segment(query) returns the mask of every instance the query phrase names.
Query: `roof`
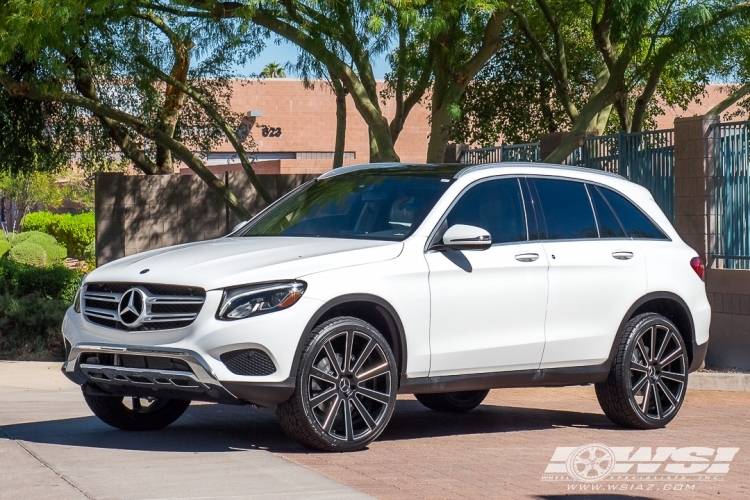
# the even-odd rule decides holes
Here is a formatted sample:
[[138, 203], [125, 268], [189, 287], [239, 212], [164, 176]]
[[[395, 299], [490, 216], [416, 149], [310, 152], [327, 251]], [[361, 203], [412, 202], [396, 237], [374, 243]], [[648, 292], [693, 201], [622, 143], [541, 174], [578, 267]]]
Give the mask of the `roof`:
[[419, 175], [427, 177], [441, 177], [457, 179], [467, 174], [488, 169], [515, 168], [521, 167], [525, 169], [547, 169], [551, 168], [574, 172], [608, 176], [623, 179], [620, 175], [608, 172], [585, 167], [533, 162], [503, 162], [475, 165], [467, 165], [462, 163], [434, 164], [388, 163], [371, 163], [337, 168], [323, 174], [318, 178], [323, 179], [358, 171], [383, 171], [387, 169], [389, 174], [406, 174]]

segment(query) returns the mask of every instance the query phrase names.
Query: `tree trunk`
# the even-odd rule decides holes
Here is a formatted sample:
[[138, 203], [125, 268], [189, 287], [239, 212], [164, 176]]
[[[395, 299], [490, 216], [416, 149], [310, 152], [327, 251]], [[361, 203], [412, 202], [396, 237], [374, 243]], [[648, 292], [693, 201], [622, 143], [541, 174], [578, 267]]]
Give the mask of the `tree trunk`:
[[372, 129], [369, 129], [368, 132], [369, 136], [370, 152], [369, 163], [376, 163], [383, 161], [380, 156], [378, 144], [373, 133]]
[[432, 105], [430, 121], [430, 134], [427, 153], [427, 163], [440, 163], [444, 162], [446, 148], [451, 136], [452, 126], [452, 119], [450, 115], [450, 107], [453, 103], [449, 96], [451, 95], [449, 78], [445, 71], [435, 71], [435, 81], [433, 86]]
[[337, 168], [343, 166], [343, 162], [346, 134], [346, 116], [347, 112], [346, 105], [346, 92], [341, 83], [338, 79], [331, 77], [332, 86], [336, 97], [336, 133], [334, 154], [333, 163], [333, 168]]

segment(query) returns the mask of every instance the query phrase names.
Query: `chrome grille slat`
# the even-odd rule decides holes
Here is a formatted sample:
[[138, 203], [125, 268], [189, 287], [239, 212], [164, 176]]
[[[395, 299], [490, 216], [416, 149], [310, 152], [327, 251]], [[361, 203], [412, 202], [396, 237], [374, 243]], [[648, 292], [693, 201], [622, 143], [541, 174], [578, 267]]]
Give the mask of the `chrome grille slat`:
[[[182, 328], [190, 325], [197, 317], [205, 301], [205, 291], [199, 288], [175, 285], [126, 283], [87, 283], [82, 296], [82, 309], [87, 320], [104, 327], [127, 331], [146, 331]], [[124, 323], [121, 317], [120, 303], [129, 289], [138, 289], [145, 300], [144, 309], [141, 319], [130, 327], [125, 324], [134, 321], [130, 319]], [[104, 309], [108, 304], [113, 304], [114, 310]], [[90, 301], [91, 305], [86, 304]]]
[[90, 307], [86, 307], [83, 311], [85, 314], [103, 318], [116, 320], [118, 319], [117, 312], [108, 310]]
[[85, 299], [105, 301], [118, 303], [121, 300], [122, 294], [104, 294], [93, 292], [87, 292], [83, 294]]
[[147, 302], [149, 303], [162, 304], [172, 304], [176, 305], [189, 304], [202, 304], [206, 300], [202, 298], [186, 297], [180, 297], [158, 296], [156, 297], [150, 297]]
[[197, 313], [186, 313], [182, 314], [178, 313], [161, 313], [147, 316], [144, 320], [144, 322], [159, 322], [181, 320], [193, 320], [197, 317]]

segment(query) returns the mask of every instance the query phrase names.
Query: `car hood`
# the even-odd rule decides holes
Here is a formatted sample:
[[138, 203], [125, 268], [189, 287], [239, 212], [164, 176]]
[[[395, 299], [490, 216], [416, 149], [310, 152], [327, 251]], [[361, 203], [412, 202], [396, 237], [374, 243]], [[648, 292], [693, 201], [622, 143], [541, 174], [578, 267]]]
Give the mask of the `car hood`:
[[145, 252], [114, 261], [95, 270], [87, 276], [86, 282], [110, 282], [159, 283], [202, 287], [207, 290], [258, 282], [299, 278], [306, 275], [339, 268], [388, 260], [398, 257], [404, 245], [399, 242], [345, 239], [273, 237], [239, 237], [213, 240], [170, 247]]

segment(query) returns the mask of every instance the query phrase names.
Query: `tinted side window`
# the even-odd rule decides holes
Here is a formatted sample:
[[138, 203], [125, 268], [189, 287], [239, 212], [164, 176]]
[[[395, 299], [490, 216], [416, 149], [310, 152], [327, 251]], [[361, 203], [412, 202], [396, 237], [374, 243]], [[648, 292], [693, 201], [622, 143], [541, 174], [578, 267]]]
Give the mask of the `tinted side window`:
[[598, 238], [598, 233], [590, 201], [584, 184], [580, 182], [548, 179], [533, 179], [535, 184], [546, 223], [547, 239], [569, 239]]
[[602, 238], [623, 238], [627, 236], [608, 203], [604, 199], [601, 194], [595, 186], [588, 185], [588, 190], [594, 205], [600, 236]]
[[644, 215], [642, 211], [621, 195], [607, 188], [598, 188], [610, 204], [626, 232], [631, 237], [635, 239], [667, 239], [665, 235]]
[[491, 235], [493, 243], [503, 243], [527, 240], [526, 219], [519, 186], [517, 179], [504, 179], [483, 182], [471, 188], [463, 194], [448, 214], [447, 221], [447, 227], [457, 224], [471, 225], [487, 230]]

